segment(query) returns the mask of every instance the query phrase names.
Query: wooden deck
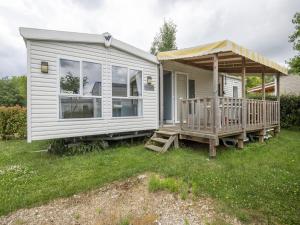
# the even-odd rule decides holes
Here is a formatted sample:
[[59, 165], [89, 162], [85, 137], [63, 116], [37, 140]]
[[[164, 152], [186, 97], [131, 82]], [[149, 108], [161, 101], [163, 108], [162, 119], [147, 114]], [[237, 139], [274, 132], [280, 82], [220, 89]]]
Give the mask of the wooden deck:
[[173, 125], [165, 125], [160, 129], [167, 131], [173, 131], [178, 132], [180, 139], [186, 139], [203, 143], [208, 143], [210, 146], [210, 155], [215, 156], [216, 152], [216, 148], [219, 144], [219, 139], [226, 137], [233, 137], [237, 139], [239, 148], [243, 148], [244, 139], [246, 138], [247, 133], [255, 133], [259, 136], [259, 140], [263, 141], [264, 134], [267, 129], [273, 129], [276, 134], [279, 130], [280, 124], [280, 107], [278, 101], [257, 100], [251, 99], [231, 98], [219, 97], [217, 100], [217, 104], [218, 108], [214, 107], [215, 103], [214, 98], [203, 98], [187, 99], [181, 100], [180, 123]]

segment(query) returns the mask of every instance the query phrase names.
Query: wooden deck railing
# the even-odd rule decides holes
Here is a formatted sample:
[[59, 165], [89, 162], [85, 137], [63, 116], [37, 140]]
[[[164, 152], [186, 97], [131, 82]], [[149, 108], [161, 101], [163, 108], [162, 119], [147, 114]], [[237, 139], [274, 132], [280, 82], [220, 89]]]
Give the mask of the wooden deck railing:
[[[269, 101], [248, 99], [220, 97], [217, 99], [219, 107], [219, 113], [218, 118], [214, 118], [214, 98], [205, 98], [183, 99], [181, 100], [180, 121], [181, 130], [186, 130], [198, 132], [208, 132], [213, 133], [216, 125], [218, 132], [234, 132], [243, 131], [243, 129], [249, 130], [253, 130], [279, 124], [279, 101]], [[245, 120], [244, 123], [243, 125], [243, 119]]]
[[180, 125], [182, 130], [204, 131], [208, 132], [212, 132], [213, 130], [213, 99], [211, 98], [197, 98], [193, 99], [183, 99], [181, 100], [180, 121]]

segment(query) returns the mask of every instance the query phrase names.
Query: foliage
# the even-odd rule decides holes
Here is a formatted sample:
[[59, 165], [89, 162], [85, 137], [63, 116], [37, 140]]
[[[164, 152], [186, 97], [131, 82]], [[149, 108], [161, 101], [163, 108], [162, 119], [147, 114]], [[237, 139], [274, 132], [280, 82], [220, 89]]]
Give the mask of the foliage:
[[24, 76], [20, 76], [18, 77], [8, 77], [0, 79], [0, 106], [16, 106], [14, 105], [26, 106], [26, 77]]
[[257, 76], [247, 76], [246, 79], [246, 87], [249, 88], [255, 87], [261, 84], [262, 83], [261, 81], [261, 77]]
[[14, 137], [24, 138], [26, 135], [26, 109], [22, 107], [18, 106], [8, 107], [0, 106], [0, 137], [3, 139]]
[[[247, 89], [255, 87], [262, 84], [262, 80], [260, 76], [247, 76], [246, 81], [246, 87]], [[274, 77], [272, 76], [265, 76], [265, 83], [275, 82], [274, 81]]]
[[164, 190], [169, 191], [173, 193], [179, 193], [182, 199], [186, 199], [188, 195], [189, 188], [187, 183], [183, 182], [182, 180], [171, 178], [159, 178], [158, 176], [152, 175], [149, 182], [149, 191], [152, 192], [156, 192], [162, 190]]
[[[36, 152], [48, 147], [49, 141], [36, 141], [30, 144], [20, 140], [6, 141], [0, 141], [0, 216], [20, 208], [36, 206], [56, 198], [71, 196], [77, 193], [100, 187], [112, 181], [123, 179], [149, 171], [157, 173], [166, 178], [172, 178], [186, 182], [196, 196], [212, 196], [222, 209], [234, 214], [244, 221], [253, 221], [253, 224], [267, 224], [267, 220], [272, 221], [268, 224], [285, 224], [294, 225], [299, 224], [300, 218], [299, 212], [300, 208], [299, 202], [300, 194], [300, 131], [282, 130], [278, 138], [272, 138], [264, 144], [253, 143], [247, 144], [243, 150], [227, 149], [220, 148], [216, 160], [208, 160], [207, 146], [198, 145], [196, 149], [185, 148], [175, 149], [164, 154], [158, 154], [144, 149], [143, 145], [113, 148], [105, 151], [95, 152], [69, 157], [62, 157], [44, 152]], [[11, 171], [12, 166], [21, 169]]]
[[176, 37], [177, 27], [175, 23], [171, 20], [168, 21], [164, 20], [164, 22], [161, 28], [160, 27], [160, 31], [154, 38], [154, 42], [153, 40], [151, 48], [150, 50], [151, 54], [157, 55], [158, 52], [168, 51], [177, 49], [176, 41]]
[[71, 139], [57, 139], [51, 141], [48, 150], [49, 153], [59, 155], [69, 155], [83, 154], [94, 151], [99, 151], [105, 148], [105, 142], [101, 141], [102, 140], [94, 141], [79, 141], [75, 142], [74, 139], [70, 140]]
[[72, 92], [74, 94], [78, 94], [79, 92], [80, 78], [78, 77], [73, 76], [72, 73], [68, 72], [68, 73], [65, 77], [61, 77], [60, 84], [61, 89]]
[[291, 73], [300, 74], [300, 13], [298, 12], [297, 12], [292, 20], [292, 22], [295, 26], [295, 30], [293, 34], [289, 36], [289, 43], [290, 41], [293, 45], [293, 49], [298, 53], [295, 54], [298, 54], [288, 61], [290, 68], [289, 72]]
[[[263, 94], [261, 93], [247, 93], [247, 98], [252, 99], [262, 100]], [[273, 101], [277, 100], [277, 97], [273, 95], [271, 95], [267, 93], [266, 92], [265, 99], [268, 100], [275, 100]]]
[[281, 120], [281, 126], [284, 127], [288, 128], [292, 127], [296, 127], [300, 128], [300, 96], [290, 95], [282, 95], [280, 99]]

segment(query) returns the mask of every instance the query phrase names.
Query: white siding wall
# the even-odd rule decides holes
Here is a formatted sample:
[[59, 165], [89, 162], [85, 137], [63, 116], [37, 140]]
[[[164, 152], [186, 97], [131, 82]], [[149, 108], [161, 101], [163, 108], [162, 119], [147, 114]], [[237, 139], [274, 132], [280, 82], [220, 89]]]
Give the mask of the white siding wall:
[[[196, 97], [208, 97], [212, 96], [212, 89], [213, 75], [212, 71], [205, 70], [175, 62], [171, 61], [166, 61], [163, 65], [164, 70], [168, 70], [174, 72], [172, 73], [179, 72], [188, 73], [189, 80], [190, 79], [195, 80], [195, 93]], [[224, 85], [225, 97], [233, 97], [233, 86], [237, 86], [238, 88], [238, 97], [241, 98], [242, 96], [241, 81], [237, 76], [237, 78], [230, 76], [226, 75], [226, 83], [224, 77]], [[219, 74], [222, 75], [224, 74]]]
[[[28, 45], [29, 63], [28, 96], [29, 100], [28, 141], [35, 140], [79, 136], [103, 134], [121, 132], [155, 129], [158, 127], [158, 88], [157, 84], [158, 76], [157, 65], [127, 53], [111, 48], [107, 49], [101, 45], [76, 43], [53, 42], [41, 41], [31, 41]], [[102, 82], [103, 94], [102, 99], [103, 103], [102, 114], [103, 118], [81, 119], [59, 120], [59, 104], [58, 99], [59, 87], [58, 61], [59, 57], [70, 58], [77, 58], [83, 60], [90, 60], [102, 64]], [[143, 117], [121, 118], [112, 118], [112, 86], [111, 71], [112, 65], [131, 67], [142, 70], [144, 79], [143, 86], [146, 82], [147, 76], [151, 76], [155, 89], [154, 91], [144, 91], [143, 104]], [[47, 61], [49, 65], [49, 74], [44, 74], [40, 72], [41, 61]]]
[[242, 98], [242, 84], [241, 79], [226, 75], [225, 74], [226, 78], [224, 76], [224, 92], [225, 92], [224, 96], [227, 97], [233, 97], [233, 86], [237, 86], [238, 90], [238, 98]]
[[166, 61], [163, 65], [164, 70], [168, 70], [174, 72], [172, 73], [179, 72], [188, 73], [188, 78], [194, 80], [195, 80], [195, 93], [196, 97], [205, 97], [212, 96], [212, 71], [203, 70], [195, 67], [190, 66], [175, 62], [171, 61], [167, 62]]

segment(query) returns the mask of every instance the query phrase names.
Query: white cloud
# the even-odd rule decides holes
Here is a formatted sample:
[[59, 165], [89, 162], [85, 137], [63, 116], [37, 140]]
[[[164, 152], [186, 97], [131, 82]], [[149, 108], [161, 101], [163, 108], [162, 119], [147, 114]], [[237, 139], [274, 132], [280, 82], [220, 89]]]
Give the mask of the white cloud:
[[261, 53], [273, 59], [282, 64], [294, 54], [287, 37], [294, 29], [291, 23], [292, 16], [300, 6], [300, 2], [296, 0], [254, 0], [250, 1], [228, 0], [219, 1], [201, 0], [167, 0], [163, 1], [153, 0], [144, 1], [136, 0], [119, 1], [115, 0], [90, 0], [86, 1], [74, 0], [53, 0], [49, 1], [37, 0], [26, 0], [20, 1], [0, 0], [0, 76], [26, 74], [26, 48], [18, 30], [19, 26], [93, 33], [102, 33], [108, 31], [115, 37], [147, 51], [154, 37], [165, 18], [171, 18], [178, 26], [177, 44], [179, 48], [192, 46], [223, 39], [229, 39]]

